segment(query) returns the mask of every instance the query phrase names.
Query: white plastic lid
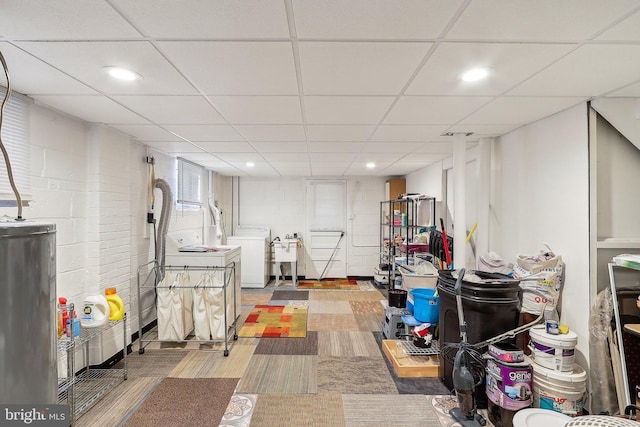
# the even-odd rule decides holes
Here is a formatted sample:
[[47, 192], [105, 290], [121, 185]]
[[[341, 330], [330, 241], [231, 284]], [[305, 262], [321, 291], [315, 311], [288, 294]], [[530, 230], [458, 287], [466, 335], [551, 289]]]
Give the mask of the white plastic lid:
[[519, 411], [513, 416], [513, 427], [537, 427], [541, 426], [550, 427], [564, 427], [572, 418], [561, 413], [546, 409], [534, 408], [526, 408]]
[[577, 343], [578, 337], [576, 333], [570, 330], [567, 334], [560, 334], [556, 335], [547, 333], [545, 325], [537, 325], [530, 328], [529, 332], [531, 339], [537, 343], [550, 347], [554, 347], [566, 349], [574, 348]]

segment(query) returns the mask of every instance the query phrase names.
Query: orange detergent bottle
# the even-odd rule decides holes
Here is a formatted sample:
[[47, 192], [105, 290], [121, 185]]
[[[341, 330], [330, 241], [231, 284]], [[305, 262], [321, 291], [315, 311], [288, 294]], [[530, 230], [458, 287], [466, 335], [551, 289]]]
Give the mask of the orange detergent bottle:
[[105, 288], [105, 297], [109, 305], [110, 311], [109, 320], [114, 321], [119, 320], [123, 318], [125, 313], [125, 309], [124, 304], [121, 298], [117, 295], [115, 287], [110, 288]]

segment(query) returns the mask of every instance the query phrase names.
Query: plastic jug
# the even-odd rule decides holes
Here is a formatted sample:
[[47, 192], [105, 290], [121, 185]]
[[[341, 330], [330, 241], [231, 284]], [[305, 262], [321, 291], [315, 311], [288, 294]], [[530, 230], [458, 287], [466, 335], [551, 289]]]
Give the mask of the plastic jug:
[[108, 303], [104, 295], [93, 295], [85, 298], [80, 322], [81, 326], [89, 328], [94, 327], [98, 327], [104, 325], [108, 322], [110, 312]]
[[119, 320], [123, 318], [125, 313], [125, 309], [124, 304], [121, 298], [117, 295], [115, 287], [105, 289], [105, 297], [108, 303], [109, 307], [109, 320], [114, 321]]

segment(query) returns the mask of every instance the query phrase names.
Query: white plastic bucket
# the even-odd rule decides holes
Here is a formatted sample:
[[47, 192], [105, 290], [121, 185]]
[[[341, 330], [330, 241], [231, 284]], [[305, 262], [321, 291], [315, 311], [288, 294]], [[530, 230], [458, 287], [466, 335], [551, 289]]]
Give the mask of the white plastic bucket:
[[571, 373], [552, 370], [533, 364], [533, 406], [536, 408], [546, 409], [572, 416], [577, 416], [582, 415], [584, 400], [586, 389], [587, 374], [585, 370], [578, 365], [574, 365]]
[[568, 372], [572, 371], [575, 360], [575, 347], [577, 343], [577, 333], [570, 331], [566, 334], [555, 335], [547, 333], [544, 325], [538, 325], [531, 328], [529, 332], [531, 340], [529, 344], [533, 361], [540, 366], [557, 371]]

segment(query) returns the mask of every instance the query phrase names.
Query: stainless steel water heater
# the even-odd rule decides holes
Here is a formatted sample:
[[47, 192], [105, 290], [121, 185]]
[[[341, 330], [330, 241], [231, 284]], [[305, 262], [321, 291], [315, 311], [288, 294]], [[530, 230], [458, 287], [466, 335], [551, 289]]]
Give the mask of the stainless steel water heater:
[[0, 223], [0, 329], [0, 404], [57, 404], [57, 345], [56, 314], [56, 253], [55, 224], [25, 221], [19, 222]]

